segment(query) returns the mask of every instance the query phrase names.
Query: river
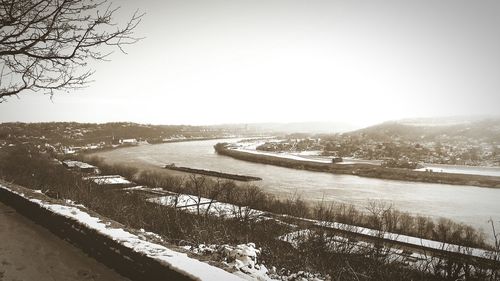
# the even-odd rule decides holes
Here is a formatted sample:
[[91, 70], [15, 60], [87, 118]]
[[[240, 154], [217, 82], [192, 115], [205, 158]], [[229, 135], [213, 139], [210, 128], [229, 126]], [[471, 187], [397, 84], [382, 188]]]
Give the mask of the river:
[[288, 197], [296, 195], [309, 202], [314, 203], [323, 201], [328, 202], [340, 202], [352, 204], [362, 208], [368, 207], [370, 201], [381, 201], [391, 204], [398, 209], [412, 213], [433, 217], [444, 217], [482, 229], [491, 240], [492, 234], [488, 221], [491, 217], [497, 224], [500, 220], [500, 189], [440, 184], [435, 184], [389, 180], [361, 177], [349, 175], [341, 175], [292, 169], [243, 161], [216, 154], [212, 146], [219, 142], [235, 142], [235, 139], [223, 140], [211, 140], [183, 142], [137, 146], [96, 153], [111, 163], [122, 163], [159, 166], [172, 163], [181, 166], [261, 177], [262, 181], [256, 183], [266, 191], [281, 197]]

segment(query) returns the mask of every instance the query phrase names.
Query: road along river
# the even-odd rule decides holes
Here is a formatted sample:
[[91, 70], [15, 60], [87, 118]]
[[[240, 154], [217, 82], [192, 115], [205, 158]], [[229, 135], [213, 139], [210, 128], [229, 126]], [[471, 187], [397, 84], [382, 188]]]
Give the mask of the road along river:
[[260, 177], [264, 180], [255, 183], [260, 186], [266, 191], [281, 197], [286, 197], [298, 195], [306, 201], [313, 203], [322, 202], [339, 202], [352, 204], [362, 208], [367, 207], [370, 201], [381, 201], [389, 203], [400, 210], [432, 217], [444, 217], [482, 229], [491, 238], [491, 229], [487, 220], [491, 218], [499, 224], [500, 218], [500, 189], [468, 186], [421, 183], [379, 179], [292, 169], [243, 161], [216, 154], [212, 146], [219, 142], [236, 142], [238, 139], [211, 140], [183, 142], [136, 146], [96, 153], [95, 155], [105, 158], [107, 162], [132, 164], [143, 168], [152, 167], [158, 167], [172, 163], [180, 166]]

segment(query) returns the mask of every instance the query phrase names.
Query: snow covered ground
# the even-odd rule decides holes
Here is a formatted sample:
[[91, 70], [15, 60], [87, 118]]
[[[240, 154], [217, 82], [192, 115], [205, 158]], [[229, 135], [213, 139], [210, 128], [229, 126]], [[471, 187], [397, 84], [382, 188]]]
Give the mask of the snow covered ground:
[[142, 191], [153, 192], [170, 193], [170, 192], [165, 191], [161, 188], [151, 188], [144, 186], [132, 186], [134, 187], [130, 187], [121, 189], [121, 190], [126, 191]]
[[264, 214], [264, 212], [256, 210], [243, 206], [239, 206], [232, 204], [220, 202], [207, 198], [184, 194], [165, 196], [146, 199], [150, 202], [168, 206], [174, 207], [187, 212], [197, 214], [205, 214], [227, 218], [237, 218], [254, 219]]
[[202, 244], [195, 246], [185, 246], [184, 249], [201, 256], [216, 256], [218, 260], [225, 264], [230, 268], [237, 270], [236, 275], [248, 280], [271, 281], [316, 281], [329, 280], [331, 279], [321, 275], [303, 271], [292, 273], [285, 269], [277, 270], [274, 266], [266, 267], [263, 263], [258, 263], [258, 259], [261, 252], [254, 243], [246, 243], [248, 244], [230, 245], [208, 245]]
[[200, 205], [209, 203], [212, 201], [211, 200], [207, 198], [199, 197], [192, 195], [182, 194], [177, 195], [165, 196], [153, 198], [148, 199], [148, 201], [162, 205], [180, 208], [196, 205], [200, 204]]
[[107, 175], [103, 176], [95, 176], [85, 177], [82, 179], [86, 180], [90, 180], [94, 182], [99, 185], [127, 185], [132, 184], [132, 182], [119, 175]]
[[290, 159], [308, 162], [325, 163], [331, 163], [331, 160], [315, 159], [306, 158], [301, 156], [288, 153], [268, 152], [256, 150], [249, 149], [246, 147], [229, 147], [229, 148], [234, 150], [253, 154], [270, 156], [288, 159]]

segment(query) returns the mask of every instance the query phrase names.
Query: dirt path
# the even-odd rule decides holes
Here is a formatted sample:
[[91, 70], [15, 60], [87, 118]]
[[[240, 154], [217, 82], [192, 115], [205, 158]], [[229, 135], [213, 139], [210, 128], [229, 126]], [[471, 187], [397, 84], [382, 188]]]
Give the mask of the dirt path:
[[67, 242], [62, 240], [47, 230], [19, 214], [15, 210], [0, 202], [0, 281], [32, 281], [109, 281], [128, 280], [109, 268], [101, 264]]

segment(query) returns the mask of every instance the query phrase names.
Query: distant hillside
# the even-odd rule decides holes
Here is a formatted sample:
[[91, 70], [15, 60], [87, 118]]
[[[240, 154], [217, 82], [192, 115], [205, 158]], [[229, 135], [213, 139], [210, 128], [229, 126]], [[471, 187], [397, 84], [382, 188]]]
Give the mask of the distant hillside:
[[424, 126], [447, 126], [468, 124], [476, 122], [483, 121], [489, 119], [500, 119], [500, 117], [484, 116], [452, 116], [448, 117], [440, 117], [418, 118], [409, 118], [398, 120], [396, 122], [407, 125]]
[[130, 138], [134, 138], [147, 140], [151, 142], [159, 142], [165, 138], [170, 138], [175, 136], [190, 137], [210, 137], [219, 136], [225, 133], [223, 129], [218, 130], [200, 126], [172, 125], [148, 125], [124, 122], [99, 124], [88, 123], [66, 122], [32, 123], [0, 123], [0, 142], [15, 143], [27, 142], [44, 144], [45, 143], [60, 143], [64, 145], [82, 145], [90, 143], [109, 142], [116, 140]]
[[364, 136], [379, 141], [384, 141], [393, 140], [398, 138], [402, 140], [418, 140], [435, 141], [446, 138], [464, 138], [490, 142], [500, 142], [500, 118], [486, 118], [488, 119], [472, 120], [457, 122], [450, 124], [436, 122], [430, 123], [426, 120], [405, 120], [388, 122], [347, 133], [346, 135]]
[[226, 124], [215, 126], [209, 126], [213, 128], [215, 127], [239, 129], [243, 131], [247, 131], [261, 133], [267, 133], [274, 134], [278, 133], [289, 134], [295, 133], [316, 134], [322, 134], [339, 133], [351, 131], [361, 127], [342, 122], [294, 122], [286, 123], [271, 122], [267, 123], [260, 123], [238, 124]]

